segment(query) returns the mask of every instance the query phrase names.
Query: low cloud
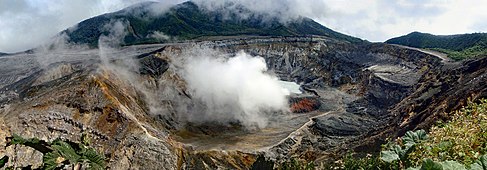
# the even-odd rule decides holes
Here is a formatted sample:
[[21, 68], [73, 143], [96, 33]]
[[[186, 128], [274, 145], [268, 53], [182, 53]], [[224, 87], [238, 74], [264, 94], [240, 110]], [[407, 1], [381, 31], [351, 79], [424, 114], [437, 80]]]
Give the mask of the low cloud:
[[[56, 63], [65, 61], [84, 60], [78, 56], [81, 52], [89, 48], [85, 45], [77, 45], [69, 43], [67, 35], [63, 34], [58, 35], [52, 38], [48, 42], [43, 44], [32, 50], [36, 57], [37, 62], [40, 64], [41, 68], [45, 69], [51, 65]], [[84, 58], [85, 61], [89, 58]]]
[[[0, 32], [0, 52], [7, 52], [12, 53], [27, 50], [48, 42], [60, 32], [65, 29], [74, 26], [83, 20], [99, 15], [120, 10], [131, 5], [148, 1], [146, 0], [112, 0], [108, 1], [90, 0], [51, 1], [35, 0], [4, 0], [0, 2]], [[154, 6], [153, 12], [156, 14], [164, 12], [163, 10], [173, 5], [185, 1], [183, 0], [159, 0], [162, 2]]]
[[257, 15], [261, 15], [262, 19], [265, 21], [277, 19], [280, 23], [286, 23], [294, 21], [299, 19], [304, 16], [312, 18], [318, 16], [324, 16], [326, 11], [326, 6], [324, 1], [281, 0], [268, 0], [264, 1], [256, 0], [228, 0], [224, 1], [216, 0], [193, 0], [196, 4], [206, 10], [211, 11], [219, 11], [223, 13], [223, 17], [227, 18], [235, 16], [244, 19]]
[[153, 38], [159, 41], [166, 41], [171, 39], [171, 37], [163, 33], [158, 31], [155, 31], [153, 32], [147, 36], [149, 38]]
[[113, 20], [103, 26], [103, 29], [110, 33], [107, 35], [103, 35], [99, 37], [98, 42], [99, 46], [98, 46], [100, 58], [103, 64], [105, 65], [109, 63], [108, 58], [110, 57], [106, 56], [119, 48], [120, 44], [123, 44], [123, 39], [127, 34], [127, 28], [128, 22], [124, 20]]

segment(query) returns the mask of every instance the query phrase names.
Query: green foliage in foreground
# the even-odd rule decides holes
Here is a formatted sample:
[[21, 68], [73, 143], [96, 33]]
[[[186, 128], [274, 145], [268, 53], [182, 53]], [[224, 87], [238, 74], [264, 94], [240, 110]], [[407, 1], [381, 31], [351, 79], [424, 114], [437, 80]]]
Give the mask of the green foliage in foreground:
[[454, 160], [464, 164], [471, 164], [482, 155], [487, 154], [487, 99], [482, 99], [477, 103], [469, 102], [467, 106], [455, 112], [452, 112], [450, 116], [451, 120], [445, 123], [440, 123], [439, 125], [432, 127], [429, 133], [430, 138], [419, 145], [410, 155], [410, 159], [418, 164], [424, 157], [431, 158], [436, 161], [441, 161]]
[[311, 170], [315, 169], [315, 166], [313, 162], [305, 162], [299, 161], [295, 159], [290, 160], [292, 161], [286, 162], [285, 162], [279, 165], [277, 169], [280, 170]]
[[7, 162], [8, 162], [9, 158], [8, 156], [3, 156], [0, 160], [0, 168], [3, 168]]
[[409, 155], [415, 148], [419, 143], [428, 138], [426, 132], [423, 130], [419, 130], [414, 132], [409, 131], [401, 138], [395, 143], [389, 144], [387, 145], [386, 150], [381, 151], [381, 155], [380, 159], [386, 162], [391, 163], [395, 162], [396, 160], [399, 164], [399, 167], [410, 166], [411, 166], [411, 162], [409, 158]]
[[430, 170], [468, 170], [466, 169], [473, 170], [487, 170], [487, 155], [483, 155], [485, 156], [482, 156], [476, 161], [468, 166], [466, 166], [456, 161], [448, 161], [436, 162], [429, 158], [423, 160], [421, 166], [408, 168], [408, 170], [425, 170], [423, 169]]
[[383, 146], [379, 155], [374, 155], [368, 154], [366, 157], [358, 158], [351, 154], [346, 155], [343, 159], [327, 164], [320, 164], [316, 165], [312, 163], [293, 159], [287, 162], [281, 163], [275, 163], [271, 161], [261, 160], [259, 163], [270, 169], [353, 169], [373, 170], [380, 169], [399, 169], [422, 170], [487, 170], [487, 99], [482, 99], [477, 102], [469, 101], [467, 105], [461, 109], [450, 113], [450, 121], [446, 122], [440, 122], [435, 126], [430, 129], [429, 133], [423, 130], [409, 131], [402, 137]]
[[[79, 144], [61, 140], [57, 139], [50, 143], [40, 140], [36, 138], [25, 139], [18, 135], [14, 134], [14, 136], [9, 138], [10, 141], [8, 145], [22, 145], [30, 147], [43, 153], [43, 164], [42, 169], [50, 170], [57, 169], [61, 169], [69, 167], [75, 169], [83, 167], [84, 169], [95, 170], [106, 169], [105, 160], [104, 156], [98, 153], [94, 148], [88, 147], [89, 144], [87, 143], [88, 139], [83, 134], [82, 138], [83, 144]], [[2, 162], [3, 158], [0, 161], [0, 169], [3, 165]], [[8, 162], [8, 156], [7, 159]]]
[[324, 168], [319, 168], [313, 163], [314, 162], [309, 162], [296, 159], [292, 159], [288, 161], [284, 162], [275, 162], [271, 160], [266, 160], [264, 156], [259, 156], [250, 169], [253, 170], [274, 170], [272, 169], [281, 170], [307, 170], [322, 169]]
[[[351, 154], [346, 155], [343, 159], [327, 164], [320, 164], [314, 169], [361, 169], [365, 170], [386, 169], [409, 169], [413, 170], [417, 169], [438, 170], [460, 170], [464, 169], [477, 170], [487, 170], [487, 99], [482, 99], [476, 103], [469, 101], [467, 106], [457, 111], [450, 113], [451, 120], [445, 123], [440, 122], [435, 126], [431, 128], [429, 134], [423, 130], [409, 131], [402, 137], [394, 141], [384, 145], [379, 155], [373, 155], [369, 154], [365, 157], [361, 158], [357, 158]], [[302, 163], [301, 165], [307, 165]]]
[[350, 155], [344, 158], [339, 165], [334, 165], [335, 168], [344, 169], [428, 169], [439, 170], [443, 169], [448, 170], [466, 169], [479, 170], [487, 170], [487, 99], [482, 99], [477, 103], [469, 101], [467, 106], [457, 111], [450, 113], [451, 120], [447, 122], [439, 124], [431, 128], [427, 135], [424, 130], [420, 130], [413, 132], [408, 132], [402, 137], [391, 143], [384, 145], [382, 150], [380, 156], [369, 156], [365, 158], [355, 158]]

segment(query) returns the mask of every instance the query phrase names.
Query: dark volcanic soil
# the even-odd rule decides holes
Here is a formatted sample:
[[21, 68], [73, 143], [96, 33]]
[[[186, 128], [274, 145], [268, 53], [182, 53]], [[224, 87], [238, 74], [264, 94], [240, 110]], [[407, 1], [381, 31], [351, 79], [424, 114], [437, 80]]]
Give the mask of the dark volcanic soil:
[[[52, 52], [47, 55], [25, 53], [0, 57], [0, 146], [6, 146], [5, 138], [15, 133], [27, 137], [36, 137], [49, 142], [59, 137], [78, 143], [82, 134], [88, 134], [92, 139], [94, 148], [106, 154], [111, 169], [147, 168], [162, 169], [189, 169], [193, 167], [245, 169], [252, 165], [257, 155], [263, 153], [268, 157], [281, 160], [297, 157], [314, 161], [323, 161], [341, 155], [349, 150], [364, 151], [372, 150], [387, 138], [398, 136], [408, 130], [428, 127], [437, 120], [449, 118], [444, 113], [461, 107], [469, 97], [473, 100], [487, 95], [486, 72], [487, 59], [457, 63], [451, 63], [431, 54], [414, 49], [378, 43], [353, 44], [324, 37], [240, 37], [231, 39], [181, 43], [148, 45], [124, 47], [108, 53], [101, 53], [97, 49], [87, 50], [73, 50]], [[301, 85], [302, 94], [290, 95], [291, 107], [295, 106], [295, 112], [270, 114], [267, 128], [249, 130], [244, 128], [237, 122], [230, 124], [194, 124], [182, 121], [177, 102], [192, 103], [191, 93], [186, 89], [186, 83], [177, 72], [174, 61], [183, 51], [196, 46], [203, 46], [233, 54], [241, 50], [250, 54], [264, 57], [270, 70], [282, 80], [295, 82]], [[43, 155], [29, 148], [9, 146], [0, 148], [0, 156], [7, 155], [14, 159], [8, 165], [38, 167]], [[127, 61], [138, 63], [134, 66], [127, 65]], [[299, 104], [303, 99], [310, 99]]]

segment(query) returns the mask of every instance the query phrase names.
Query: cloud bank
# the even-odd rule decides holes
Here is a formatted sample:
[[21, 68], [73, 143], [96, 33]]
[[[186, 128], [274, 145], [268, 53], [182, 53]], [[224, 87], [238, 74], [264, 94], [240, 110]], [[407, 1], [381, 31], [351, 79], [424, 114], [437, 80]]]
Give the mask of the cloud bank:
[[477, 32], [487, 32], [487, 25], [485, 21], [487, 15], [484, 11], [487, 1], [479, 0], [466, 1], [458, 0], [397, 0], [393, 1], [387, 0], [370, 0], [366, 1], [360, 0], [349, 0], [345, 1], [339, 0], [324, 0], [327, 6], [326, 11], [327, 15], [313, 18], [320, 23], [340, 32], [372, 41], [384, 41], [391, 38], [407, 34], [411, 32], [416, 31], [442, 35], [470, 33]]
[[[223, 11], [225, 17], [229, 17], [233, 14], [235, 14], [239, 17], [245, 19], [255, 14], [264, 16], [263, 21], [272, 19], [276, 19], [282, 23], [287, 23], [299, 19], [303, 16], [309, 17], [322, 16], [325, 14], [323, 10], [326, 6], [324, 1], [281, 0], [267, 0], [263, 1], [259, 0], [227, 0], [223, 1], [219, 0], [193, 0], [197, 5], [206, 10], [211, 11]], [[250, 10], [249, 11], [243, 10], [242, 8]]]

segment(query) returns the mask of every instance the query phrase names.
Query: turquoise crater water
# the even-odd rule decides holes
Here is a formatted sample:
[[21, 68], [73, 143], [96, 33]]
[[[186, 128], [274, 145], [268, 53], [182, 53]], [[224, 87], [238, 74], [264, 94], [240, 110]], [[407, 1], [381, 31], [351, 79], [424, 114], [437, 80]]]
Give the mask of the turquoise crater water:
[[302, 92], [300, 90], [300, 85], [294, 82], [285, 81], [279, 80], [279, 83], [281, 87], [286, 89], [291, 93], [298, 94], [302, 94]]

